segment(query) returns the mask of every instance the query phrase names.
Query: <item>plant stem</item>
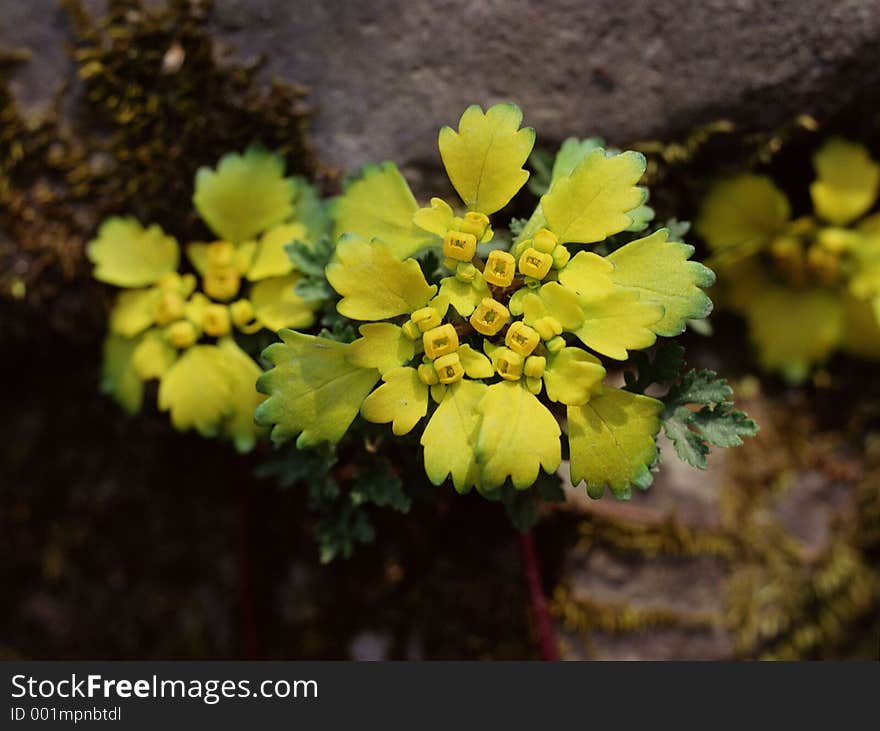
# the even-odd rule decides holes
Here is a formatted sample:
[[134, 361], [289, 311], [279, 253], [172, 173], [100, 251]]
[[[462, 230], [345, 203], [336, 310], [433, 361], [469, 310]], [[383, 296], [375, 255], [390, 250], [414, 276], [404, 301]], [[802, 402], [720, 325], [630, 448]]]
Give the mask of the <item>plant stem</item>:
[[259, 644], [255, 618], [250, 563], [250, 502], [249, 498], [250, 478], [249, 462], [245, 459], [239, 476], [238, 497], [238, 569], [241, 634], [246, 658], [250, 660], [260, 660]]
[[554, 661], [559, 660], [555, 631], [550, 617], [546, 598], [543, 592], [540, 568], [537, 559], [533, 540], [531, 532], [518, 533], [523, 573], [529, 596], [529, 602], [533, 624], [537, 635], [541, 659], [548, 661]]

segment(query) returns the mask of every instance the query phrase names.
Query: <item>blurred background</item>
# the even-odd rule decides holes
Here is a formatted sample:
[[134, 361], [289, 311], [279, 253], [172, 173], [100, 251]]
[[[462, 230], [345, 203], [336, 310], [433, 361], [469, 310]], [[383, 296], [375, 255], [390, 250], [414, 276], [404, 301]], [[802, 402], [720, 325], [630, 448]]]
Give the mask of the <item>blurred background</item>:
[[[375, 510], [376, 542], [328, 565], [320, 564], [303, 491], [253, 476], [262, 456], [239, 457], [227, 445], [176, 433], [158, 412], [129, 417], [98, 391], [101, 345], [112, 291], [92, 280], [83, 248], [107, 214], [133, 214], [184, 238], [200, 232], [190, 201], [193, 171], [257, 139], [286, 156], [289, 171], [310, 177], [332, 195], [343, 176], [368, 161], [396, 160], [419, 196], [440, 189], [435, 133], [471, 103], [517, 102], [549, 151], [567, 136], [594, 136], [649, 152], [653, 201], [660, 219], [694, 217], [699, 193], [713, 177], [775, 149], [773, 175], [797, 182], [819, 135], [838, 131], [868, 144], [877, 158], [880, 87], [880, 5], [875, 1], [813, 2], [460, 2], [289, 3], [280, 0], [0, 1], [0, 369], [4, 375], [0, 427], [0, 659], [439, 658], [530, 658], [538, 656], [515, 532], [498, 504], [444, 490], [404, 515]], [[760, 437], [714, 458], [705, 474], [668, 459], [651, 489], [627, 504], [578, 496], [543, 516], [533, 535], [564, 658], [877, 658], [880, 651], [880, 385], [876, 365], [837, 357], [811, 382], [797, 389], [756, 373], [740, 322], [719, 313], [714, 337], [686, 336], [690, 363], [723, 371], [737, 386], [737, 400], [762, 426]]]

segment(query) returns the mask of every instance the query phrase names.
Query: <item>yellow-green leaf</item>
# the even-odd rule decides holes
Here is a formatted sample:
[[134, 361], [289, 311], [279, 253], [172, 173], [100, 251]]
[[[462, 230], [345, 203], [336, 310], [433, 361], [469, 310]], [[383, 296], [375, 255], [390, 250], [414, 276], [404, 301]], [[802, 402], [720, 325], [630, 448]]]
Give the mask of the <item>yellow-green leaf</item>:
[[715, 281], [714, 272], [697, 262], [688, 261], [694, 251], [694, 247], [678, 242], [667, 242], [668, 229], [660, 229], [649, 236], [629, 243], [608, 256], [608, 261], [614, 266], [610, 278], [615, 284], [637, 292], [641, 301], [661, 305], [664, 310], [664, 317], [650, 327], [654, 332], [663, 336], [675, 336], [684, 331], [687, 319], [702, 319], [712, 312], [712, 303], [702, 288], [710, 287]]
[[444, 237], [454, 223], [455, 215], [451, 206], [443, 200], [434, 196], [430, 202], [430, 206], [418, 209], [413, 216], [413, 221], [416, 226], [439, 237]]
[[306, 301], [296, 293], [295, 286], [300, 277], [299, 273], [287, 276], [265, 279], [255, 284], [251, 289], [250, 300], [253, 306], [255, 319], [268, 330], [277, 331], [283, 328], [307, 328], [314, 322], [316, 304]]
[[576, 254], [559, 272], [559, 281], [567, 288], [579, 294], [596, 296], [610, 292], [614, 288], [610, 275], [614, 268], [609, 259], [598, 255], [593, 252], [582, 251]]
[[272, 428], [271, 437], [274, 442], [280, 443], [298, 435], [297, 446], [301, 448], [327, 441], [335, 443], [341, 439], [358, 413], [364, 400], [379, 379], [379, 372], [374, 368], [363, 368], [350, 362], [351, 345], [295, 332], [291, 330], [282, 330], [278, 333], [283, 341], [269, 346], [262, 355], [275, 366], [257, 380], [257, 390], [269, 396], [256, 410], [257, 423]]
[[132, 354], [132, 365], [141, 380], [157, 379], [162, 377], [177, 359], [177, 350], [170, 344], [161, 330], [153, 330], [144, 334]]
[[473, 312], [482, 299], [489, 296], [488, 287], [481, 274], [477, 273], [472, 282], [464, 282], [453, 276], [441, 279], [440, 284], [439, 296], [447, 298], [449, 302], [462, 317], [469, 317]]
[[436, 292], [436, 286], [427, 283], [417, 261], [410, 259], [403, 261], [398, 260], [388, 246], [378, 241], [369, 242], [354, 235], [346, 234], [339, 241], [333, 261], [326, 268], [326, 275], [330, 285], [343, 297], [336, 307], [341, 314], [352, 319], [366, 321], [381, 320], [412, 312], [426, 305]]
[[159, 226], [154, 224], [144, 229], [136, 219], [114, 217], [103, 222], [99, 229], [97, 238], [89, 242], [87, 249], [88, 256], [95, 266], [93, 276], [98, 280], [122, 287], [144, 287], [155, 283], [165, 274], [176, 271], [179, 263], [179, 248], [175, 239], [165, 234]]
[[663, 306], [641, 301], [637, 292], [620, 289], [616, 289], [608, 294], [593, 298], [581, 297], [580, 301], [583, 309], [583, 323], [573, 332], [584, 344], [602, 354], [618, 360], [625, 360], [628, 356], [627, 350], [639, 350], [652, 346], [656, 339], [656, 334], [652, 328], [660, 321], [664, 314]]
[[218, 435], [223, 420], [234, 412], [233, 388], [222, 351], [215, 345], [197, 345], [187, 349], [165, 374], [160, 383], [158, 398], [158, 406], [161, 411], [170, 411], [172, 424], [179, 432], [194, 428], [202, 435], [212, 437]]
[[567, 430], [569, 439], [571, 481], [574, 486], [585, 480], [590, 495], [599, 496], [606, 485], [620, 498], [629, 498], [633, 484], [645, 489], [651, 482], [650, 468], [657, 456], [655, 437], [660, 427], [660, 414], [663, 408], [662, 402], [652, 398], [613, 388], [606, 387], [601, 395], [593, 396], [585, 405], [569, 406]]
[[519, 382], [503, 381], [488, 387], [477, 408], [482, 418], [477, 437], [476, 452], [481, 468], [481, 487], [488, 488], [501, 486], [509, 476], [515, 488], [524, 489], [532, 485], [538, 477], [540, 467], [551, 474], [558, 468], [561, 461], [560, 429], [556, 420], [547, 408]]
[[795, 383], [806, 378], [814, 366], [828, 358], [833, 350], [839, 346], [844, 336], [844, 325], [842, 299], [834, 292], [822, 289], [796, 290], [769, 284], [746, 310], [751, 337], [756, 347], [759, 361], [764, 368], [779, 372]]
[[270, 277], [283, 276], [293, 271], [294, 267], [285, 249], [287, 245], [297, 241], [305, 241], [307, 233], [305, 227], [299, 223], [289, 223], [276, 226], [264, 233], [260, 239], [252, 262], [247, 272], [247, 278], [252, 281], [257, 281]]
[[256, 390], [256, 381], [263, 372], [256, 362], [239, 347], [231, 337], [225, 337], [218, 341], [218, 347], [224, 358], [224, 362], [231, 389], [231, 401], [234, 406], [234, 411], [223, 425], [223, 434], [231, 439], [239, 452], [248, 452], [254, 447], [258, 439], [266, 430], [256, 424], [254, 417], [255, 410], [266, 397]]
[[528, 292], [520, 300], [524, 315], [524, 320], [528, 325], [543, 317], [550, 316], [557, 320], [566, 331], [575, 331], [584, 323], [584, 314], [580, 298], [572, 291], [553, 281], [544, 285], [537, 290]]
[[549, 228], [559, 239], [560, 243], [590, 243], [603, 240], [609, 236], [625, 230], [633, 223], [633, 217], [628, 213], [644, 204], [646, 192], [636, 185], [645, 171], [646, 163], [644, 156], [637, 152], [629, 151], [608, 157], [602, 148], [597, 148], [586, 155], [570, 175], [556, 178], [548, 193], [541, 198], [541, 207]]
[[345, 234], [353, 234], [366, 240], [378, 239], [388, 245], [395, 258], [402, 260], [422, 248], [437, 243], [434, 238], [415, 225], [413, 217], [419, 207], [408, 185], [394, 163], [387, 162], [380, 165], [370, 165], [363, 168], [361, 177], [348, 185], [342, 195], [334, 202], [335, 220], [334, 235], [336, 239]]
[[450, 476], [457, 491], [461, 493], [466, 492], [472, 487], [479, 486], [480, 468], [476, 458], [475, 447], [480, 418], [477, 408], [488, 387], [476, 381], [462, 380], [448, 387], [443, 398], [425, 428], [420, 441], [424, 449], [425, 472], [433, 484], [440, 485]]
[[157, 306], [161, 297], [160, 291], [156, 288], [123, 291], [118, 294], [114, 307], [110, 314], [110, 328], [111, 332], [127, 337], [134, 337], [148, 328], [154, 323]]
[[238, 243], [255, 237], [265, 230], [290, 218], [294, 210], [295, 181], [284, 178], [284, 159], [254, 146], [243, 154], [226, 154], [219, 162], [216, 170], [205, 167], [199, 169], [196, 175], [193, 201], [202, 218], [220, 238], [233, 243]]
[[139, 343], [139, 338], [128, 338], [113, 334], [106, 336], [103, 347], [103, 358], [101, 388], [103, 392], [110, 395], [129, 413], [133, 414], [139, 412], [142, 405], [143, 395], [143, 384], [134, 367], [132, 360], [133, 354]]
[[492, 363], [489, 358], [473, 349], [468, 344], [464, 344], [459, 347], [457, 351], [461, 363], [466, 375], [472, 379], [484, 379], [492, 377], [494, 373], [494, 368]]
[[415, 343], [404, 334], [402, 328], [390, 323], [369, 323], [359, 327], [360, 338], [353, 342], [349, 351], [349, 359], [352, 364], [362, 367], [377, 369], [382, 375], [410, 361], [415, 356]]
[[814, 164], [818, 177], [809, 188], [817, 216], [829, 222], [838, 225], [847, 224], [867, 212], [876, 201], [880, 187], [880, 166], [871, 157], [863, 146], [840, 139], [832, 139], [825, 143], [814, 157]]
[[553, 401], [564, 403], [570, 405], [582, 405], [601, 389], [606, 372], [598, 358], [578, 348], [567, 347], [550, 356], [543, 376], [548, 398]]
[[768, 244], [785, 226], [791, 215], [789, 202], [785, 196], [768, 177], [748, 174], [735, 177], [715, 184], [704, 199], [695, 228], [711, 248], [717, 250], [730, 248], [742, 249], [744, 253], [751, 253]]
[[522, 168], [532, 151], [535, 138], [534, 129], [520, 127], [523, 113], [514, 104], [497, 104], [484, 113], [481, 107], [473, 105], [466, 109], [460, 120], [457, 132], [449, 127], [443, 127], [439, 134], [439, 146], [442, 160], [450, 180], [467, 208], [489, 215], [504, 207], [525, 183], [530, 174]]
[[361, 407], [361, 415], [368, 421], [381, 424], [391, 422], [393, 434], [400, 436], [409, 433], [427, 411], [428, 395], [428, 388], [420, 379], [416, 370], [410, 367], [397, 367], [384, 374], [382, 378], [384, 384], [367, 396]]

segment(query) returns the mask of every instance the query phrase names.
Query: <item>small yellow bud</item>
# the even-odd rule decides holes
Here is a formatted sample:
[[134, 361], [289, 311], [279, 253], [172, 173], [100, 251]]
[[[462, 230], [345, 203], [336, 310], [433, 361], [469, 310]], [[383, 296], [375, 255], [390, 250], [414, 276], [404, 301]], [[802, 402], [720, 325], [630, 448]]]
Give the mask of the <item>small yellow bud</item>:
[[215, 299], [222, 300], [229, 300], [236, 296], [239, 290], [241, 277], [240, 273], [232, 266], [224, 266], [220, 267], [212, 267], [207, 270], [203, 279], [203, 287], [206, 294]]
[[458, 261], [469, 262], [474, 256], [476, 252], [477, 240], [473, 234], [453, 231], [449, 231], [444, 239], [443, 246], [443, 250], [444, 256]]
[[524, 357], [528, 356], [532, 353], [539, 343], [541, 339], [539, 334], [536, 330], [520, 321], [514, 321], [506, 333], [505, 342], [508, 347]]
[[552, 253], [558, 243], [558, 239], [552, 232], [545, 228], [542, 228], [533, 236], [532, 247], [543, 253]]
[[498, 353], [495, 363], [498, 374], [503, 378], [507, 380], [518, 380], [521, 376], [523, 371], [524, 361], [523, 357], [517, 353], [507, 348], [503, 348]]
[[526, 250], [532, 246], [532, 239], [527, 239], [520, 242], [514, 247], [513, 252], [515, 258], [519, 259]]
[[198, 333], [195, 326], [190, 322], [186, 320], [180, 320], [170, 325], [166, 331], [167, 339], [175, 348], [182, 349], [188, 348], [194, 344], [198, 338]]
[[422, 337], [422, 333], [417, 324], [411, 319], [402, 325], [403, 334], [412, 340], [417, 340]]
[[208, 246], [206, 254], [208, 264], [210, 268], [219, 267], [227, 267], [232, 265], [236, 248], [231, 243], [224, 241], [217, 241], [212, 243]]
[[157, 285], [162, 292], [179, 292], [182, 284], [182, 277], [176, 272], [168, 272], [160, 276]]
[[204, 332], [208, 335], [214, 337], [220, 337], [228, 334], [231, 328], [229, 310], [225, 305], [212, 303], [205, 306], [203, 314], [203, 320], [202, 324]]
[[464, 374], [464, 369], [457, 353], [450, 353], [435, 360], [433, 365], [440, 383], [446, 384], [450, 384], [461, 380]]
[[179, 293], [172, 290], [167, 290], [162, 292], [161, 297], [156, 308], [155, 320], [158, 325], [165, 325], [183, 318], [185, 307], [184, 299]]
[[546, 342], [546, 346], [549, 352], [554, 354], [566, 347], [566, 342], [561, 336], [557, 336]]
[[422, 333], [426, 332], [441, 325], [441, 318], [438, 312], [433, 307], [424, 307], [413, 312], [411, 316], [411, 321], [414, 322]]
[[563, 329], [560, 323], [554, 317], [546, 316], [539, 319], [532, 324], [533, 328], [538, 332], [542, 340], [549, 340], [562, 333]]
[[526, 358], [523, 371], [526, 376], [530, 378], [540, 378], [543, 376], [546, 366], [546, 358], [542, 356], [535, 356], [533, 355]]
[[541, 378], [537, 378], [527, 377], [526, 382], [527, 389], [534, 395], [540, 394], [542, 387], [543, 383]]
[[484, 298], [471, 316], [469, 321], [473, 328], [478, 332], [487, 336], [492, 336], [499, 332], [505, 325], [509, 317], [509, 311], [504, 305], [491, 298]]
[[447, 324], [434, 328], [423, 334], [423, 344], [425, 352], [429, 358], [434, 359], [453, 352], [457, 350], [459, 346], [459, 341], [457, 333], [452, 324]]
[[478, 273], [477, 268], [472, 263], [468, 262], [466, 263], [460, 262], [455, 265], [455, 278], [463, 282], [470, 283], [475, 279]]
[[569, 250], [565, 246], [559, 245], [554, 250], [552, 253], [553, 263], [552, 265], [554, 269], [561, 269], [567, 264], [571, 257]]
[[489, 219], [485, 214], [472, 211], [465, 214], [463, 222], [459, 228], [461, 232], [473, 235], [477, 239], [481, 239], [485, 233], [489, 223]]
[[838, 255], [816, 244], [809, 249], [807, 253], [807, 260], [809, 268], [819, 281], [825, 285], [831, 285], [836, 281], [840, 274], [841, 267]]
[[240, 299], [229, 306], [232, 321], [237, 327], [242, 328], [249, 324], [254, 319], [254, 309], [250, 301], [246, 299]]
[[426, 385], [431, 386], [436, 385], [439, 381], [438, 375], [433, 364], [420, 364], [417, 370], [420, 380]]
[[540, 280], [544, 278], [550, 270], [553, 263], [552, 255], [541, 252], [534, 248], [530, 247], [524, 251], [519, 261], [519, 268], [520, 272], [527, 276]]
[[507, 287], [512, 283], [515, 275], [516, 267], [516, 261], [512, 254], [508, 252], [500, 250], [494, 250], [489, 253], [483, 275], [485, 280], [491, 284], [501, 287]]

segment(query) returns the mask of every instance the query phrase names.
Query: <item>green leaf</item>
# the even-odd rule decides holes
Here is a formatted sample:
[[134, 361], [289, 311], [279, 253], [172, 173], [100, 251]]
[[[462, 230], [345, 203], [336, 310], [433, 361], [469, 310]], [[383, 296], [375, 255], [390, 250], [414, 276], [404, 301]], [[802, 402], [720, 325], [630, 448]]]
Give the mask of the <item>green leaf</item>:
[[315, 529], [315, 535], [319, 548], [320, 563], [327, 564], [337, 557], [350, 558], [357, 544], [371, 544], [375, 538], [375, 530], [366, 513], [349, 501], [342, 504], [340, 509], [330, 512], [317, 523]]
[[632, 484], [644, 490], [652, 483], [650, 469], [657, 457], [656, 435], [660, 427], [660, 414], [663, 409], [663, 403], [655, 399], [613, 388], [606, 387], [601, 395], [592, 397], [585, 405], [568, 407], [568, 432], [570, 448], [571, 484], [577, 485], [584, 481], [591, 497], [601, 497], [606, 484], [619, 499], [630, 498]]
[[205, 222], [222, 239], [235, 244], [255, 237], [269, 228], [289, 219], [295, 210], [293, 200], [298, 186], [294, 179], [284, 179], [284, 159], [257, 147], [251, 147], [242, 155], [232, 153], [222, 157], [215, 170], [205, 167], [198, 169], [196, 176], [193, 203]]
[[389, 507], [401, 513], [408, 513], [412, 503], [404, 488], [403, 481], [394, 471], [389, 459], [371, 459], [358, 473], [351, 491], [351, 499], [355, 505], [371, 503], [379, 507]]
[[396, 166], [389, 161], [379, 165], [369, 165], [363, 168], [360, 178], [348, 184], [344, 192], [333, 204], [334, 224], [334, 238], [338, 239], [345, 234], [353, 234], [368, 241], [378, 239], [387, 245], [395, 258], [401, 260], [427, 246], [437, 243], [435, 239], [414, 224], [413, 217], [419, 207], [408, 185]]
[[655, 350], [653, 359], [645, 352], [640, 351], [632, 354], [631, 359], [632, 363], [636, 368], [635, 372], [628, 371], [624, 373], [627, 391], [643, 394], [650, 385], [670, 383], [678, 378], [684, 366], [685, 348], [674, 342], [662, 342]]
[[101, 390], [115, 399], [128, 413], [133, 414], [140, 411], [143, 398], [143, 383], [132, 363], [132, 356], [139, 343], [139, 338], [128, 338], [113, 334], [109, 334], [105, 339], [103, 347], [103, 359], [101, 385]]
[[297, 446], [301, 448], [327, 441], [335, 443], [341, 439], [358, 413], [363, 402], [379, 378], [379, 371], [373, 368], [362, 368], [350, 362], [351, 345], [281, 329], [279, 334], [283, 342], [271, 345], [263, 352], [263, 357], [275, 366], [257, 380], [257, 390], [269, 396], [257, 409], [256, 416], [258, 424], [272, 427], [271, 439], [278, 444], [298, 435]]
[[324, 269], [332, 259], [335, 248], [330, 238], [325, 236], [318, 239], [311, 245], [300, 241], [294, 241], [284, 248], [287, 254], [297, 271], [304, 275], [324, 279]]
[[409, 433], [427, 412], [428, 396], [428, 387], [420, 380], [416, 369], [409, 367], [397, 367], [384, 374], [382, 378], [384, 384], [367, 396], [361, 407], [361, 415], [368, 421], [379, 424], [392, 423], [392, 430], [395, 435], [400, 436]]
[[390, 323], [371, 323], [360, 326], [359, 331], [361, 337], [352, 343], [349, 359], [351, 363], [363, 367], [376, 369], [383, 375], [387, 372], [408, 362], [415, 356], [415, 343], [404, 335], [402, 328]]
[[118, 286], [132, 288], [143, 287], [156, 283], [163, 275], [176, 271], [179, 263], [179, 246], [174, 238], [165, 234], [159, 226], [154, 224], [144, 229], [136, 219], [115, 217], [106, 220], [100, 226], [97, 238], [87, 244], [87, 255], [95, 267], [92, 275], [98, 280]]
[[475, 447], [480, 418], [477, 408], [488, 387], [476, 381], [462, 380], [447, 388], [443, 399], [425, 427], [420, 442], [424, 448], [425, 469], [429, 479], [434, 485], [440, 485], [451, 475], [454, 486], [458, 492], [463, 493], [479, 485], [480, 467], [476, 458]]
[[588, 154], [597, 149], [604, 148], [604, 140], [598, 137], [588, 138], [582, 140], [572, 137], [565, 140], [558, 151], [552, 168], [551, 183], [559, 178], [569, 176]]
[[438, 289], [433, 285], [428, 285], [417, 261], [411, 259], [399, 261], [386, 244], [376, 241], [368, 242], [353, 235], [345, 235], [339, 241], [334, 259], [326, 268], [327, 279], [343, 299], [336, 305], [339, 313], [352, 319], [366, 321], [386, 319], [410, 313], [426, 305]]
[[703, 290], [714, 283], [715, 277], [712, 271], [698, 262], [687, 261], [694, 252], [694, 247], [678, 242], [667, 242], [667, 229], [661, 229], [648, 236], [632, 242], [611, 253], [606, 259], [614, 266], [609, 276], [614, 283], [624, 288], [638, 292], [640, 301], [661, 305], [665, 311], [662, 319], [650, 326], [653, 331], [661, 336], [675, 336], [684, 331], [686, 319], [699, 319], [708, 316], [712, 310], [712, 302]]
[[497, 104], [485, 112], [478, 106], [474, 105], [467, 108], [460, 120], [457, 132], [449, 127], [442, 127], [439, 136], [439, 146], [442, 159], [450, 180], [463, 201], [468, 208], [489, 215], [504, 207], [526, 182], [530, 174], [522, 167], [528, 158], [534, 144], [535, 134], [532, 128], [520, 129], [523, 113], [514, 104]]
[[517, 489], [525, 489], [532, 485], [538, 477], [540, 468], [549, 473], [555, 472], [561, 462], [560, 431], [557, 421], [546, 407], [519, 382], [504, 381], [488, 387], [477, 408], [483, 419], [478, 431], [476, 454], [481, 467], [481, 486], [488, 488], [500, 486], [509, 476]]
[[630, 151], [607, 158], [602, 148], [591, 150], [569, 176], [559, 177], [546, 195], [541, 198], [541, 207], [549, 228], [559, 239], [561, 243], [593, 243], [625, 230], [634, 222], [629, 212], [643, 204], [646, 192], [635, 185], [645, 171], [646, 163], [643, 155]]

